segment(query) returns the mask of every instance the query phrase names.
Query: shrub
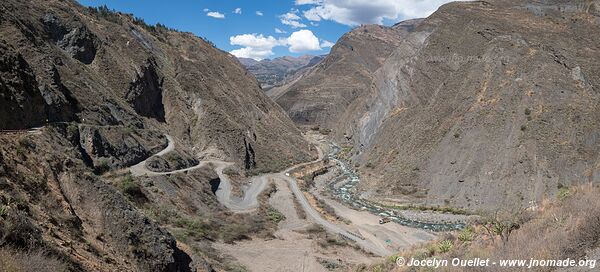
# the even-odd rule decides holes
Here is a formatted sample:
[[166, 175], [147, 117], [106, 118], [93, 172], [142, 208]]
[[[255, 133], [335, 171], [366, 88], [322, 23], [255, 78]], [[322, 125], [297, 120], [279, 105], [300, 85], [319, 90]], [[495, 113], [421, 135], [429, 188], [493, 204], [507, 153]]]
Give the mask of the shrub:
[[450, 251], [453, 247], [453, 245], [452, 241], [448, 240], [446, 240], [439, 242], [437, 245], [437, 249], [438, 249], [440, 253], [446, 253]]
[[36, 148], [36, 144], [34, 142], [27, 138], [23, 138], [19, 140], [19, 145], [25, 148], [30, 149], [34, 149]]
[[524, 111], [524, 114], [527, 115], [527, 116], [531, 114], [531, 110], [528, 108], [527, 107]]
[[72, 124], [69, 124], [67, 127], [67, 132], [69, 136], [73, 136], [78, 134], [79, 132], [79, 130], [77, 126]]
[[8, 213], [5, 219], [0, 222], [0, 245], [10, 245], [22, 248], [29, 248], [41, 242], [41, 231], [34, 225], [23, 211], [16, 211]]
[[179, 235], [192, 237], [196, 239], [202, 239], [210, 237], [212, 233], [211, 232], [212, 228], [209, 220], [203, 220], [198, 218], [196, 219], [179, 218], [175, 220], [174, 225], [178, 227], [182, 228], [186, 231], [179, 234]]
[[108, 21], [115, 23], [121, 23], [121, 19], [119, 15], [115, 10], [110, 9], [105, 5], [103, 5], [96, 8], [92, 7], [87, 8], [91, 13], [96, 15], [97, 17], [106, 19]]
[[123, 193], [129, 196], [133, 197], [137, 197], [144, 196], [144, 195], [140, 186], [133, 178], [130, 174], [126, 178], [121, 181], [120, 187]]
[[472, 226], [470, 226], [462, 230], [458, 236], [458, 240], [465, 243], [467, 242], [471, 242], [473, 239], [473, 234], [474, 230]]
[[109, 162], [107, 160], [103, 160], [95, 167], [94, 172], [94, 174], [99, 175], [101, 175], [107, 172], [111, 169]]
[[567, 198], [571, 195], [571, 192], [569, 188], [568, 187], [560, 186], [559, 186], [558, 190], [557, 197], [559, 200], [563, 200]]
[[270, 205], [267, 211], [267, 215], [270, 220], [276, 224], [284, 220], [285, 220], [285, 216], [280, 212], [273, 208]]
[[228, 176], [239, 176], [239, 172], [235, 169], [231, 167], [229, 167], [224, 170], [223, 169], [223, 174], [227, 175]]
[[239, 240], [248, 239], [249, 237], [248, 235], [249, 231], [247, 225], [231, 224], [225, 226], [221, 235], [223, 242], [228, 243], [232, 243], [235, 241]]
[[320, 225], [316, 224], [312, 224], [305, 229], [306, 233], [313, 234], [323, 233], [325, 232], [324, 228]]

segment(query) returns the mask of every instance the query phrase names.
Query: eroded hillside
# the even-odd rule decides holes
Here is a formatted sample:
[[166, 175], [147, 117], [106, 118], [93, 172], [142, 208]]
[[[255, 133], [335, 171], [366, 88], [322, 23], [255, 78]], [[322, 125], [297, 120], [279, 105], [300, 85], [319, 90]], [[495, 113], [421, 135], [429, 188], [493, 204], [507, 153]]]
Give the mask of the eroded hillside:
[[[127, 170], [167, 147], [167, 134], [175, 139], [175, 151], [164, 158], [154, 158], [150, 164], [157, 169], [175, 169], [197, 164], [199, 160], [217, 159], [234, 163], [239, 174], [253, 174], [280, 170], [295, 163], [309, 160], [316, 155], [280, 107], [265, 95], [256, 81], [232, 55], [214, 48], [210, 43], [189, 33], [176, 32], [161, 25], [149, 26], [139, 19], [103, 8], [85, 8], [73, 1], [9, 1], [0, 2], [0, 205], [0, 249], [3, 257], [13, 250], [24, 253], [15, 262], [21, 262], [36, 270], [61, 271], [59, 264], [72, 271], [174, 271], [207, 270], [228, 265], [220, 255], [210, 255], [210, 240], [246, 237], [269, 229], [260, 219], [262, 215], [232, 216], [216, 200], [212, 182], [218, 178], [208, 165], [183, 176], [133, 179]], [[177, 243], [172, 231], [192, 228], [205, 223], [206, 234], [194, 237], [194, 246]], [[39, 251], [39, 262], [27, 263], [26, 259]]]
[[[353, 147], [350, 155], [364, 176], [361, 188], [377, 199], [423, 203], [428, 205], [455, 206], [473, 209], [492, 209], [504, 205], [526, 207], [565, 186], [598, 181], [598, 147], [599, 89], [598, 42], [600, 21], [597, 1], [476, 1], [451, 3], [443, 6], [429, 18], [411, 23], [412, 27], [397, 35], [389, 54], [379, 58], [362, 54], [368, 59], [379, 64], [369, 71], [361, 57], [346, 65], [347, 59], [335, 60], [336, 50], [347, 45], [350, 36], [341, 39], [323, 65], [345, 65], [328, 73], [343, 73], [353, 85], [339, 85], [337, 89], [323, 87], [337, 81], [321, 79], [315, 82], [308, 76], [299, 80], [277, 101], [297, 123], [312, 126], [330, 124], [335, 138], [342, 142], [348, 141]], [[359, 41], [369, 36], [358, 28], [352, 41]], [[313, 107], [345, 114], [322, 114], [317, 117]], [[320, 65], [311, 72], [318, 73]]]

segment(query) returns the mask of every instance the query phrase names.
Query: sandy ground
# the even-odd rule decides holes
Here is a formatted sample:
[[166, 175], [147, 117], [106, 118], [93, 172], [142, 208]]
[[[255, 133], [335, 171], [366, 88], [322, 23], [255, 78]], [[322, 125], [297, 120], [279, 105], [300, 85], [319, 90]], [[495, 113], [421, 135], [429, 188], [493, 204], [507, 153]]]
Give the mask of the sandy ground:
[[329, 271], [319, 263], [318, 259], [339, 260], [345, 264], [358, 264], [362, 263], [369, 264], [381, 259], [379, 258], [371, 257], [351, 247], [340, 247], [323, 249], [313, 240], [309, 239], [307, 235], [297, 232], [313, 224], [305, 219], [300, 219], [296, 211], [293, 201], [293, 195], [285, 181], [281, 180], [275, 180], [278, 190], [270, 199], [269, 203], [276, 209], [285, 215], [286, 219], [279, 224], [279, 230], [275, 233], [276, 239], [243, 241], [232, 245], [220, 243], [214, 245], [216, 249], [233, 257], [251, 271]]
[[347, 207], [335, 200], [326, 197], [323, 191], [325, 180], [329, 177], [326, 175], [317, 177], [315, 181], [315, 187], [312, 191], [315, 196], [334, 208], [337, 215], [351, 222], [350, 229], [379, 246], [384, 247], [392, 251], [398, 251], [412, 246], [418, 244], [436, 239], [436, 234], [424, 230], [406, 227], [393, 222], [382, 224], [377, 223], [381, 217], [366, 211], [358, 211]]

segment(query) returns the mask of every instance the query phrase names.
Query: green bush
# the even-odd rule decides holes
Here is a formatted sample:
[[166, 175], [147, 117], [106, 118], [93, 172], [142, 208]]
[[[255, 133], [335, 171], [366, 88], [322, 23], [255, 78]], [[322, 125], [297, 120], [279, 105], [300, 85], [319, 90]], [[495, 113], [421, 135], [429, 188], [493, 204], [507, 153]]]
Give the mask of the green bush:
[[563, 200], [567, 198], [571, 195], [571, 192], [569, 188], [568, 187], [560, 186], [559, 185], [558, 194], [557, 192], [557, 197], [559, 200]]
[[69, 124], [67, 127], [67, 132], [69, 136], [73, 136], [78, 134], [79, 132], [79, 130], [77, 126], [72, 124]]
[[95, 167], [94, 172], [97, 175], [101, 175], [109, 171], [110, 171], [111, 168], [109, 163], [107, 160], [103, 160]]
[[440, 253], [446, 253], [450, 251], [453, 247], [453, 245], [452, 241], [448, 240], [443, 240], [445, 241], [442, 241], [437, 244], [437, 248]]
[[474, 230], [473, 227], [469, 226], [461, 231], [462, 232], [458, 235], [458, 239], [463, 242], [469, 242], [473, 240], [473, 234]]
[[209, 220], [204, 220], [199, 218], [195, 219], [179, 218], [175, 220], [174, 225], [181, 228], [185, 230], [184, 232], [179, 234], [179, 235], [192, 237], [196, 239], [201, 239], [210, 237], [212, 233], [212, 227]]
[[267, 211], [267, 215], [270, 220], [276, 224], [284, 220], [285, 220], [286, 217], [280, 212], [273, 208], [270, 205]]
[[131, 175], [128, 175], [126, 178], [121, 181], [120, 187], [124, 194], [134, 197], [140, 196], [144, 196], [141, 188], [139, 184], [135, 181]]

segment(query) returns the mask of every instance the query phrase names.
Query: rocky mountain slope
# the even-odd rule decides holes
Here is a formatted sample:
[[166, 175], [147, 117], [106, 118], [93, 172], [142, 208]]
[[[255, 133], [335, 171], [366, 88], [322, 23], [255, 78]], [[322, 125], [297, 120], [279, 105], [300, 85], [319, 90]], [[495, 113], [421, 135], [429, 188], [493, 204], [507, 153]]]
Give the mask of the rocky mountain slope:
[[[197, 216], [199, 212], [212, 215], [224, 212], [212, 195], [210, 182], [215, 176], [209, 168], [182, 178], [131, 179], [124, 168], [134, 165], [164, 148], [167, 143], [164, 134], [173, 135], [180, 153], [191, 159], [172, 158], [176, 161], [215, 158], [234, 162], [242, 174], [278, 170], [294, 163], [311, 159], [316, 155], [280, 107], [265, 95], [256, 81], [232, 55], [214, 48], [211, 44], [191, 34], [174, 31], [160, 25], [150, 26], [130, 15], [113, 12], [104, 8], [97, 9], [85, 8], [71, 0], [31, 1], [8, 0], [0, 3], [0, 197], [0, 251], [9, 248], [33, 252], [40, 249], [59, 259], [72, 271], [186, 271], [204, 266], [204, 260], [214, 261], [216, 257], [203, 255], [182, 246], [164, 226], [188, 227], [186, 216]], [[150, 209], [163, 211], [167, 207], [175, 211], [169, 220], [150, 220], [146, 211]], [[42, 127], [29, 133], [23, 129]], [[179, 193], [175, 187], [189, 188]]]
[[[358, 28], [340, 40], [329, 57], [300, 80], [291, 85], [277, 101], [298, 124], [332, 127], [334, 138], [353, 144], [352, 157], [364, 176], [361, 186], [370, 196], [380, 199], [419, 202], [429, 205], [453, 206], [488, 210], [503, 206], [526, 207], [563, 187], [584, 183], [595, 183], [599, 181], [598, 134], [600, 72], [598, 66], [600, 27], [599, 1], [496, 1], [454, 2], [443, 6], [431, 16], [421, 21], [404, 22], [404, 32], [394, 31], [399, 27], [384, 28], [380, 32], [389, 33], [395, 43], [370, 40], [372, 47], [389, 45], [388, 54], [370, 56], [357, 46], [348, 47], [371, 37], [371, 32]], [[345, 81], [329, 80], [336, 74]]]
[[271, 59], [266, 59], [258, 61], [247, 58], [239, 58], [240, 62], [245, 66], [248, 71], [254, 75], [264, 90], [268, 90], [274, 87], [282, 85], [291, 78], [294, 74], [300, 70], [307, 69], [317, 64], [324, 57], [320, 56], [305, 55], [298, 57], [287, 56]]
[[359, 96], [363, 90], [368, 89], [372, 80], [372, 75], [382, 64], [386, 58], [398, 44], [402, 42], [402, 33], [406, 32], [407, 27], [401, 26], [390, 28], [373, 25], [359, 27], [341, 37], [333, 48], [328, 56], [317, 65], [304, 73], [299, 79], [289, 82], [271, 95], [288, 113], [291, 118], [298, 124], [314, 124], [326, 127], [333, 127], [339, 119], [343, 119], [349, 104]]

